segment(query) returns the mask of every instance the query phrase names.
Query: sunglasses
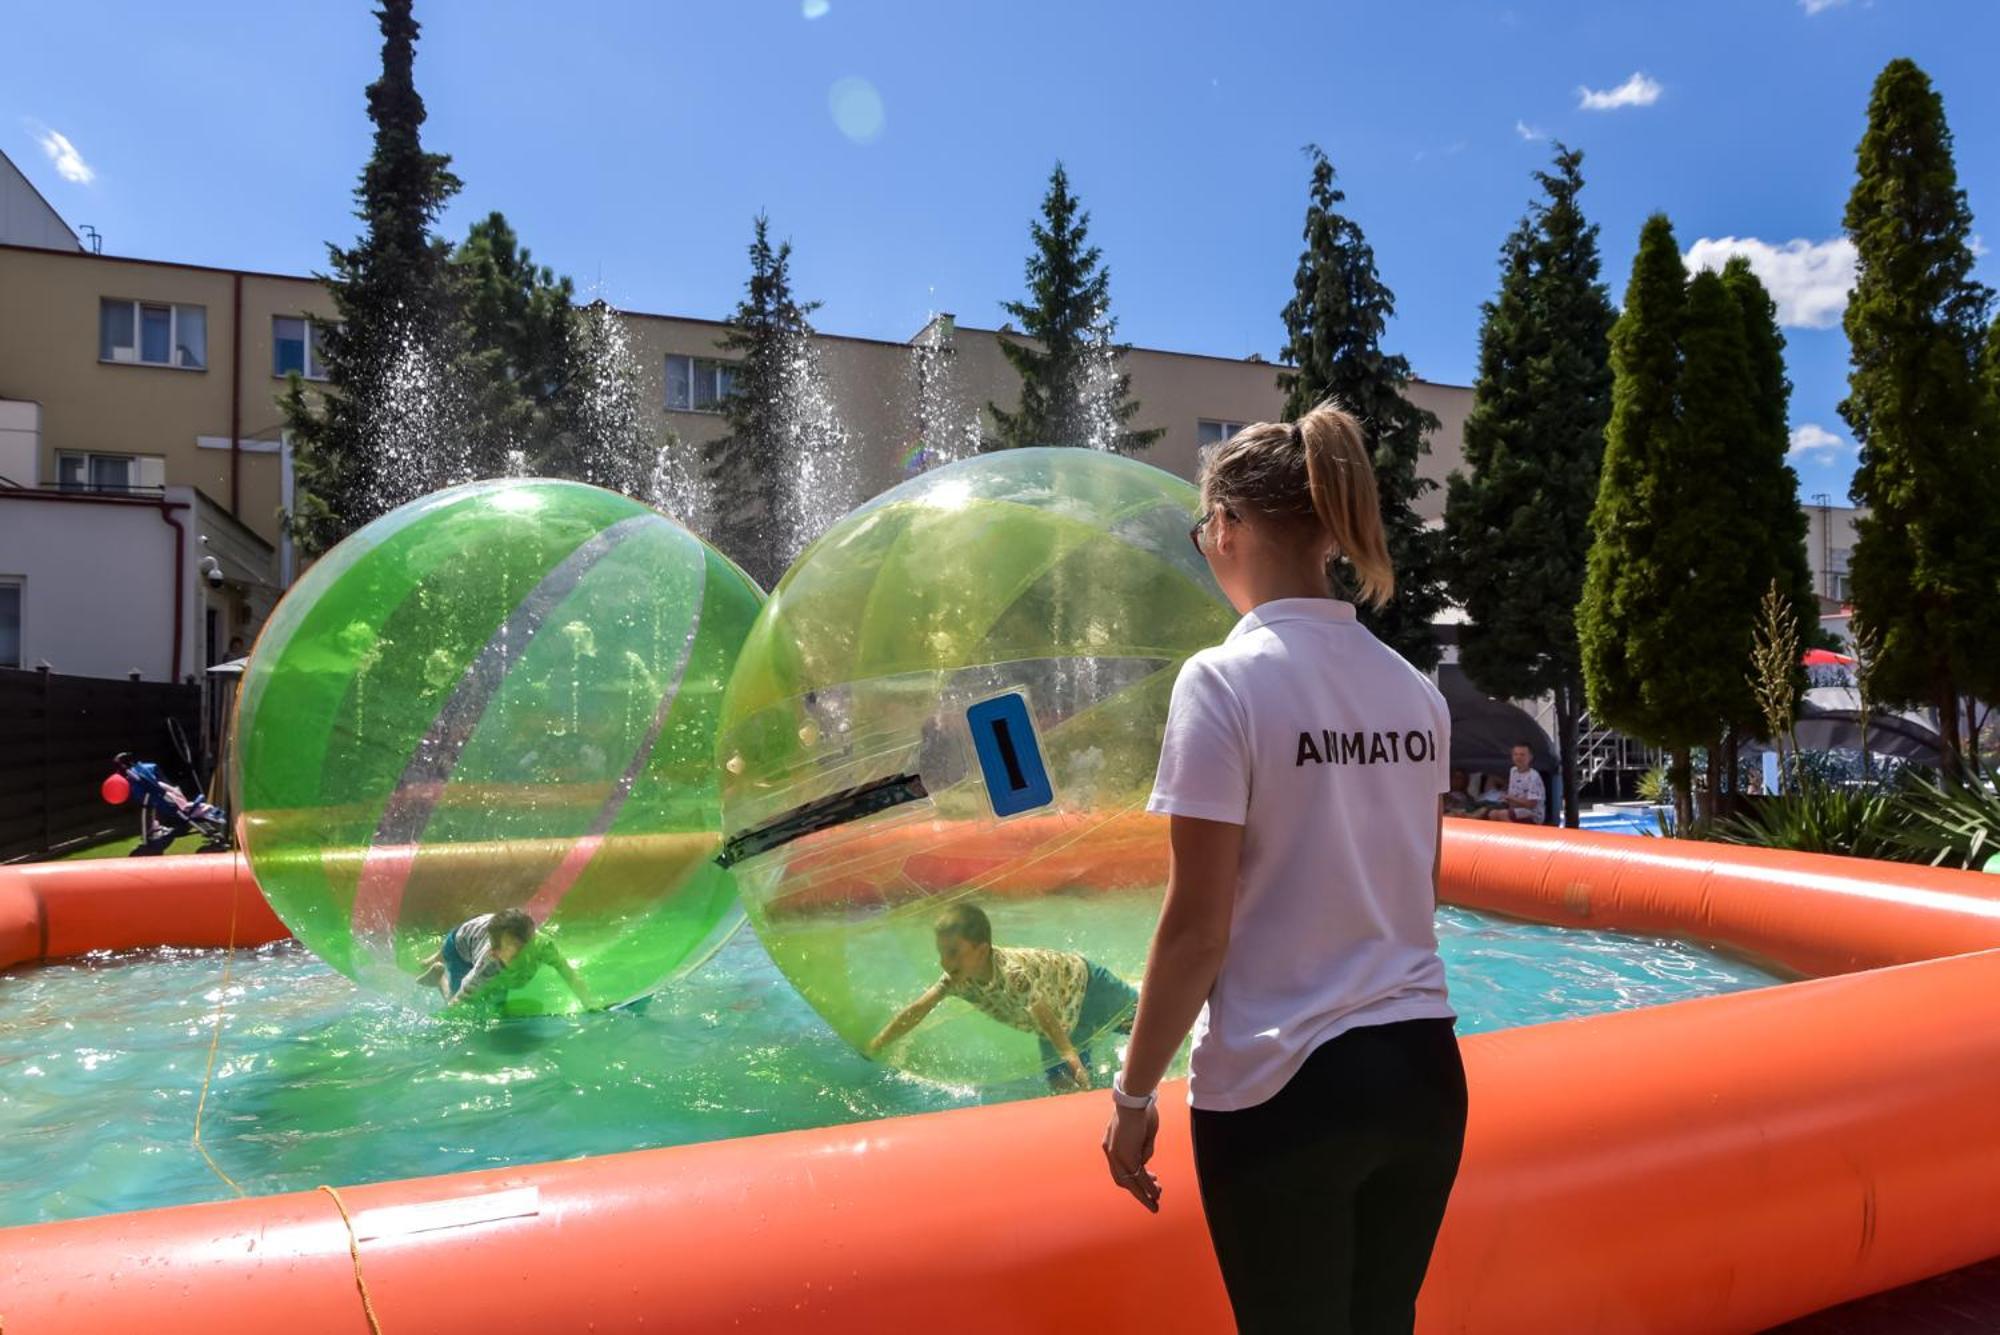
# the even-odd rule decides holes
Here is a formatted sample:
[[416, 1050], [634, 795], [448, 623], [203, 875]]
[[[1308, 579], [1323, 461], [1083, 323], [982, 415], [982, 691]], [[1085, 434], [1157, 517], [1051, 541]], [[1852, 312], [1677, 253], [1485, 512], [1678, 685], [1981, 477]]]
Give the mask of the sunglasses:
[[1218, 512], [1231, 519], [1235, 518], [1233, 511], [1224, 506], [1205, 509], [1189, 531], [1189, 538], [1198, 554], [1206, 555], [1206, 549], [1202, 546], [1201, 537], [1203, 529]]

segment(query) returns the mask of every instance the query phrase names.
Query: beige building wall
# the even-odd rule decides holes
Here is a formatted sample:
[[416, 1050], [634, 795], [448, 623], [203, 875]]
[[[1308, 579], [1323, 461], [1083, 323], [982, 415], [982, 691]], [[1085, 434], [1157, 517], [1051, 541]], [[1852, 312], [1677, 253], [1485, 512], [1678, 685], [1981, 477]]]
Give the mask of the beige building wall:
[[[268, 543], [278, 545], [284, 486], [281, 415], [275, 401], [285, 382], [273, 372], [274, 316], [332, 315], [332, 299], [311, 279], [0, 245], [0, 396], [40, 404], [40, 477], [29, 482], [55, 483], [59, 452], [103, 453], [162, 460], [167, 484], [196, 487]], [[206, 318], [206, 365], [199, 369], [100, 360], [100, 301], [107, 298], [202, 307]], [[231, 423], [239, 442], [232, 481]]]
[[[274, 316], [332, 318], [332, 298], [310, 278], [0, 245], [0, 397], [40, 405], [39, 477], [12, 480], [53, 485], [62, 452], [114, 454], [155, 461], [164, 483], [193, 487], [280, 552], [283, 547], [280, 516], [289, 503], [289, 467], [276, 400], [285, 383], [274, 371]], [[823, 334], [816, 344], [833, 405], [855, 451], [850, 468], [853, 505], [904, 478], [903, 460], [920, 440], [956, 437], [956, 454], [993, 430], [987, 403], [1013, 404], [1020, 386], [994, 330], [955, 326], [944, 316], [903, 343]], [[1133, 426], [1165, 428], [1165, 436], [1140, 458], [1191, 480], [1196, 473], [1202, 422], [1243, 423], [1278, 418], [1283, 402], [1274, 364], [1135, 347], [1124, 361], [1140, 411]], [[728, 360], [716, 345], [727, 327], [711, 320], [630, 312], [625, 315], [646, 401], [689, 451], [724, 433], [721, 414], [667, 408], [665, 370], [670, 355]], [[206, 323], [205, 365], [198, 369], [101, 360], [99, 305], [106, 298], [201, 307]], [[1418, 382], [1411, 395], [1443, 420], [1422, 472], [1439, 480], [1463, 455], [1458, 434], [1471, 397], [1468, 389]], [[942, 432], [920, 420], [915, 338], [942, 341], [948, 350], [936, 359], [953, 422]], [[1427, 520], [1442, 514], [1441, 488], [1419, 501]]]
[[[837, 412], [856, 448], [855, 469], [860, 490], [856, 502], [902, 480], [901, 461], [926, 433], [919, 410], [915, 344], [922, 339], [940, 339], [945, 350], [934, 363], [946, 390], [940, 395], [953, 419], [942, 435], [949, 439], [993, 433], [988, 403], [1013, 404], [1019, 396], [1019, 379], [1002, 352], [1000, 332], [957, 325], [942, 333], [934, 322], [906, 344], [822, 334], [816, 344]], [[1134, 347], [1123, 362], [1140, 409], [1132, 424], [1136, 429], [1164, 428], [1166, 434], [1139, 458], [1190, 480], [1197, 474], [1202, 422], [1241, 424], [1278, 419], [1285, 399], [1276, 382], [1280, 367], [1269, 363]], [[682, 442], [694, 446], [720, 436], [726, 427], [719, 413], [672, 411], [665, 408], [664, 362], [670, 354], [729, 360], [715, 345], [727, 327], [717, 322], [627, 312], [633, 351], [642, 365], [647, 396]], [[1472, 400], [1469, 388], [1417, 381], [1410, 397], [1442, 421], [1419, 472], [1441, 484], [1419, 500], [1418, 511], [1428, 521], [1442, 517], [1444, 476], [1463, 463], [1462, 426]], [[962, 424], [976, 416], [977, 428]]]

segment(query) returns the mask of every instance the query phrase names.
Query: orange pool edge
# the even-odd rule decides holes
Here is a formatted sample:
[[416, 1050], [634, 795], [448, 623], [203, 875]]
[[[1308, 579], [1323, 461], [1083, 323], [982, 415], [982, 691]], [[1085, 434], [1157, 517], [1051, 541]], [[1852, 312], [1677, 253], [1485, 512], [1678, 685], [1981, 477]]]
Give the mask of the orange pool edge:
[[[1815, 982], [1477, 1036], [1464, 1041], [1473, 1099], [1466, 1159], [1420, 1307], [1420, 1329], [1442, 1331], [1748, 1331], [2000, 1253], [2000, 908], [1990, 877], [1646, 839], [1447, 824], [1446, 898], [1526, 918], [1707, 939], [1806, 972], [1844, 972]], [[1105, 1097], [1087, 1094], [850, 1126], [342, 1190], [356, 1221], [363, 1272], [385, 1331], [595, 1327], [601, 1330], [892, 1330], [947, 1323], [966, 1330], [1226, 1330], [1228, 1316], [1197, 1206], [1183, 1107], [1166, 1109], [1159, 1148], [1168, 1197], [1157, 1219], [1109, 1186], [1097, 1148]], [[301, 1193], [0, 1230], [0, 1319], [9, 1333], [147, 1327], [159, 1331], [364, 1330], [346, 1229], [325, 1193]], [[0, 869], [0, 950], [24, 935], [23, 876], [51, 943], [83, 940], [78, 912], [127, 925], [110, 900], [144, 894], [187, 936], [233, 902], [243, 926], [242, 877], [226, 858], [162, 860], [109, 890], [67, 868]]]

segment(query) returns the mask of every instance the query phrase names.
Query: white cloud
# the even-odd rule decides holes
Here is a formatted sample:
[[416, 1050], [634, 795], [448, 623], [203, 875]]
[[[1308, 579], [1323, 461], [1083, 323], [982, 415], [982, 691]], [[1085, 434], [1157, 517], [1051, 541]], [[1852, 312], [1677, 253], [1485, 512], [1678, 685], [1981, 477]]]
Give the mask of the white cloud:
[[1517, 119], [1515, 126], [1516, 133], [1524, 140], [1531, 142], [1539, 141], [1547, 138], [1547, 132], [1538, 128], [1528, 125], [1525, 121]]
[[1657, 102], [1663, 91], [1663, 85], [1643, 73], [1637, 71], [1623, 83], [1609, 90], [1594, 90], [1586, 86], [1578, 86], [1580, 110], [1605, 111], [1631, 106], [1649, 106]]
[[1788, 457], [1820, 464], [1830, 464], [1854, 450], [1849, 441], [1814, 423], [1805, 423], [1791, 429], [1789, 436]]
[[831, 8], [829, 0], [802, 0], [802, 11], [803, 17], [809, 20], [817, 19], [827, 14]]
[[1973, 234], [1969, 239], [1969, 247], [1973, 256], [1977, 258], [1982, 258], [1990, 253], [1990, 249], [1979, 234]]
[[78, 184], [88, 184], [94, 180], [95, 173], [68, 138], [57, 131], [43, 127], [36, 127], [32, 132], [58, 173], [64, 180]]
[[1848, 0], [1799, 0], [1800, 6], [1808, 16], [1816, 15], [1830, 9], [1843, 6]]
[[1779, 323], [1790, 327], [1827, 328], [1838, 323], [1856, 278], [1857, 257], [1853, 243], [1843, 236], [1817, 243], [1798, 238], [1778, 245], [1755, 238], [1722, 237], [1698, 239], [1682, 257], [1690, 273], [1705, 268], [1720, 270], [1731, 256], [1743, 254], [1776, 303]]

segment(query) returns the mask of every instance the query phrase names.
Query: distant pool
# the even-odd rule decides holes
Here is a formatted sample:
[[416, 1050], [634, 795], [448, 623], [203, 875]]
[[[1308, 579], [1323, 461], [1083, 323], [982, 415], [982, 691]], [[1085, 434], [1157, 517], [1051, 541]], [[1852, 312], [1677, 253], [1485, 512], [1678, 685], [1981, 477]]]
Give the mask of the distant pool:
[[[216, 1008], [225, 1015], [203, 1137], [217, 1161], [249, 1191], [264, 1193], [517, 1164], [843, 1123], [1040, 1095], [1033, 1085], [980, 1092], [920, 1082], [864, 1060], [825, 1027], [745, 930], [699, 971], [637, 1012], [477, 1023], [417, 1013], [355, 988], [291, 941], [234, 955], [226, 995], [221, 985], [224, 951], [153, 950], [0, 973], [0, 1226], [223, 1198], [229, 1194], [192, 1149], [190, 1133]], [[1438, 916], [1440, 943], [1464, 1034], [1772, 985], [1781, 980], [1712, 950], [1667, 941], [1536, 926], [1446, 907]]]
[[[1580, 818], [1580, 828], [1602, 832], [1631, 835], [1656, 836], [1661, 835], [1660, 816], [1653, 808], [1638, 810], [1620, 810], [1596, 813], [1585, 813]], [[1672, 819], [1670, 811], [1665, 815], [1670, 829]]]

